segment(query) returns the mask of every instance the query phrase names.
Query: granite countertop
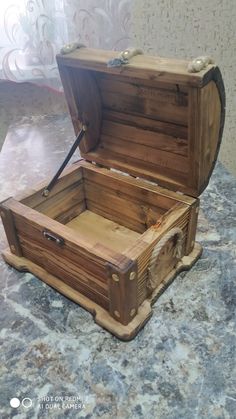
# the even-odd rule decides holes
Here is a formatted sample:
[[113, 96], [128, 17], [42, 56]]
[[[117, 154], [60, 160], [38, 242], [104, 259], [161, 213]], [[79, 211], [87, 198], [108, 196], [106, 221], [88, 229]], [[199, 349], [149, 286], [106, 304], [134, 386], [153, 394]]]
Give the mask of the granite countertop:
[[[0, 415], [1, 419], [16, 418], [118, 418], [127, 419], [236, 418], [236, 353], [235, 322], [236, 288], [236, 181], [218, 162], [207, 190], [202, 194], [197, 238], [204, 248], [201, 258], [189, 272], [180, 274], [153, 307], [153, 317], [133, 341], [126, 343], [120, 341], [95, 324], [90, 314], [46, 285], [29, 273], [20, 273], [9, 267], [1, 259], [0, 268], [1, 272], [0, 279], [1, 292], [0, 315], [1, 328], [0, 335], [1, 354], [0, 370], [1, 392]], [[13, 195], [42, 180], [57, 168], [74, 137], [69, 117], [63, 116], [24, 118], [10, 127], [0, 158], [1, 200]], [[26, 406], [12, 408], [9, 402], [15, 396]], [[7, 245], [1, 224], [0, 246], [2, 250]]]

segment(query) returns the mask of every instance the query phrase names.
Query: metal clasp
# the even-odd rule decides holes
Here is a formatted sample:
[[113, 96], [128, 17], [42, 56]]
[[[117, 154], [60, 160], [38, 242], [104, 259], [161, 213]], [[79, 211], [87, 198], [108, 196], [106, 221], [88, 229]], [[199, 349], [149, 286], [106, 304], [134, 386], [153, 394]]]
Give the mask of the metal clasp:
[[48, 240], [56, 243], [57, 245], [62, 246], [64, 245], [64, 239], [61, 237], [55, 235], [48, 231], [44, 230], [42, 234], [43, 234], [44, 238]]

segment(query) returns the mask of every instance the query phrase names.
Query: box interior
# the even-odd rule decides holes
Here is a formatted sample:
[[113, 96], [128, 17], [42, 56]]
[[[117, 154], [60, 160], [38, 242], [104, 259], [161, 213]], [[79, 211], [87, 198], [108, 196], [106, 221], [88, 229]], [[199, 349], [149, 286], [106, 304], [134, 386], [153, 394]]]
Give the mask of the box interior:
[[21, 201], [23, 203], [33, 208], [39, 212], [65, 225], [74, 232], [82, 239], [88, 243], [89, 247], [99, 244], [118, 252], [123, 253], [128, 248], [132, 247], [137, 240], [145, 231], [158, 222], [163, 215], [176, 205], [177, 201], [170, 197], [160, 195], [150, 187], [146, 189], [144, 186], [126, 183], [127, 176], [123, 175], [118, 175], [114, 172], [106, 171], [110, 173], [109, 177], [103, 174], [101, 168], [101, 173], [96, 172], [96, 170], [81, 167], [58, 180], [58, 183], [46, 199], [42, 197], [41, 191]]
[[[80, 116], [81, 120], [87, 121], [89, 132], [80, 147], [83, 157], [90, 161], [95, 161], [101, 164], [108, 164], [112, 167], [136, 175], [142, 174], [145, 178], [155, 181], [160, 181], [165, 186], [171, 185], [170, 190], [180, 190], [189, 180], [188, 102], [188, 91], [186, 87], [132, 78], [120, 74], [116, 76], [100, 72], [68, 68], [73, 100], [79, 110], [74, 113]], [[87, 106], [84, 102], [85, 94], [89, 102]], [[91, 93], [88, 86], [92, 86]]]
[[198, 197], [206, 187], [213, 169], [219, 148], [224, 122], [224, 87], [218, 67], [208, 67], [198, 75], [189, 73], [186, 62], [139, 55], [133, 58], [129, 65], [115, 68], [107, 66], [108, 57], [114, 57], [114, 52], [99, 51], [82, 48], [73, 53], [56, 57], [76, 136], [83, 125], [87, 125], [86, 134], [80, 145], [81, 156], [88, 161], [111, 167], [154, 182], [172, 191], [179, 191], [190, 196]]

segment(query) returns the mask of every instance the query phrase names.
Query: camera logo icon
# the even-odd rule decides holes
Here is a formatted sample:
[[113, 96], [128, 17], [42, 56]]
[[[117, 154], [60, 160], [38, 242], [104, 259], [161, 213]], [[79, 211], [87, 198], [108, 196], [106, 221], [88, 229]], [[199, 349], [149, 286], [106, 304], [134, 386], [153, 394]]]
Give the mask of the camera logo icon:
[[32, 405], [32, 399], [31, 399], [27, 397], [23, 398], [21, 402], [19, 398], [17, 398], [15, 397], [10, 400], [10, 406], [13, 408], [17, 408], [21, 405], [26, 409], [30, 408]]

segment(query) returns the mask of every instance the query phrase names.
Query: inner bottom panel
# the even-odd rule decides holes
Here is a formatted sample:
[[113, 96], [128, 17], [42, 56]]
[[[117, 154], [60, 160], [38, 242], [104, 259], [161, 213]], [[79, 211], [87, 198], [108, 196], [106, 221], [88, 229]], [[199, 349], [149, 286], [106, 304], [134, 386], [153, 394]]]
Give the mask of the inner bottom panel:
[[65, 225], [69, 227], [74, 231], [78, 232], [78, 235], [85, 237], [87, 241], [93, 245], [100, 243], [109, 248], [115, 251], [122, 252], [127, 248], [135, 243], [137, 239], [141, 234], [136, 232], [117, 223], [113, 221], [107, 219], [88, 210], [86, 210]]

